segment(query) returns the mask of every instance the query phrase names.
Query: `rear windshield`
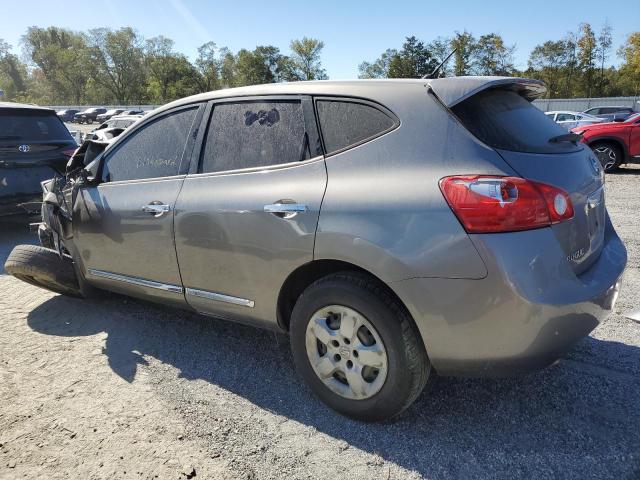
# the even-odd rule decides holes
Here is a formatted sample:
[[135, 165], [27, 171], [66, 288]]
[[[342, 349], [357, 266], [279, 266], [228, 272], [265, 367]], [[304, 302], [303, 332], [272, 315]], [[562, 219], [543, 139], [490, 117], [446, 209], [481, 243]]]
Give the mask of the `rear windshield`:
[[70, 133], [64, 125], [54, 113], [44, 113], [37, 111], [10, 109], [4, 110], [0, 110], [0, 140], [47, 140], [51, 139], [68, 140], [70, 137]]
[[567, 130], [556, 123], [528, 101], [515, 92], [506, 90], [494, 89], [481, 92], [453, 107], [452, 110], [468, 130], [483, 142], [495, 148], [519, 152], [536, 153], [560, 153], [577, 151], [582, 147], [570, 142], [549, 143], [551, 138], [567, 134]]

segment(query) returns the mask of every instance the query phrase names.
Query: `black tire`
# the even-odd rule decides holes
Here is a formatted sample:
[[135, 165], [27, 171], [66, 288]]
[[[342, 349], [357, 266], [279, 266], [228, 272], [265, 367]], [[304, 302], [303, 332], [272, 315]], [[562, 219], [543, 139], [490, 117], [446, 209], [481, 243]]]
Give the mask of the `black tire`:
[[57, 293], [75, 297], [82, 297], [72, 261], [68, 259], [61, 259], [56, 251], [35, 245], [16, 245], [8, 257], [4, 266], [6, 272], [21, 280], [33, 285], [50, 290]]
[[591, 145], [591, 148], [601, 164], [604, 171], [608, 173], [617, 170], [621, 165], [623, 157], [623, 153], [619, 146], [612, 142], [598, 142]]
[[[425, 387], [430, 371], [430, 363], [423, 345], [408, 313], [380, 284], [369, 277], [355, 272], [335, 273], [318, 280], [308, 287], [297, 300], [293, 310], [290, 324], [291, 346], [296, 369], [312, 390], [323, 402], [341, 414], [363, 421], [376, 421], [388, 419], [398, 415], [411, 405]], [[339, 395], [328, 388], [316, 374], [309, 360], [306, 350], [306, 336], [307, 326], [313, 314], [323, 307], [334, 304], [349, 307], [362, 315], [374, 326], [384, 345], [388, 356], [388, 369], [386, 378], [380, 390], [371, 397], [364, 399], [350, 399]]]
[[93, 123], [93, 119], [91, 118], [87, 118], [86, 121], [87, 124], [90, 125]]

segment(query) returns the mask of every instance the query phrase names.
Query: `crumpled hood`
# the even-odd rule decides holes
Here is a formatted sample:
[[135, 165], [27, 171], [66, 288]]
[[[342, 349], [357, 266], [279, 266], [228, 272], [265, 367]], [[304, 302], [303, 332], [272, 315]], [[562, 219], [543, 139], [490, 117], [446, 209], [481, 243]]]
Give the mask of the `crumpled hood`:
[[546, 85], [541, 81], [532, 79], [513, 77], [485, 76], [464, 76], [460, 77], [452, 77], [426, 80], [432, 90], [445, 105], [450, 108], [470, 97], [486, 89], [499, 87], [514, 90], [530, 101], [540, 97], [546, 93]]

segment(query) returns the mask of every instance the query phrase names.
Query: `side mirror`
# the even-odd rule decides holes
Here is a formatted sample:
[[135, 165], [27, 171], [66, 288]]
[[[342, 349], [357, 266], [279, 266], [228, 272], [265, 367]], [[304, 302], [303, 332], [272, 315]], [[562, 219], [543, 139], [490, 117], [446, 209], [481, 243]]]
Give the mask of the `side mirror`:
[[102, 174], [104, 162], [103, 161], [103, 156], [99, 155], [95, 159], [85, 166], [82, 172], [83, 179], [89, 184], [94, 185], [101, 183], [102, 179]]

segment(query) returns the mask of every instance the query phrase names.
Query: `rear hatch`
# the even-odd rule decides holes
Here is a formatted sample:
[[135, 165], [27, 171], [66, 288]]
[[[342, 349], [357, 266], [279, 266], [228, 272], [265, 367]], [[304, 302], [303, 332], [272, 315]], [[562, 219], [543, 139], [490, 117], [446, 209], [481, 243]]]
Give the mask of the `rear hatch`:
[[59, 174], [63, 174], [67, 161], [75, 149], [76, 145], [68, 130], [52, 110], [9, 107], [11, 108], [0, 108], [0, 197], [37, 194], [41, 193], [40, 182]]
[[530, 86], [522, 78], [511, 82], [501, 79], [499, 83], [486, 82], [484, 86], [476, 84], [471, 95], [461, 92], [457, 98], [453, 95], [448, 98], [448, 106], [469, 131], [486, 144], [494, 148], [521, 177], [560, 188], [569, 194], [574, 210], [574, 218], [550, 226], [556, 236], [576, 274], [580, 274], [596, 261], [603, 247], [606, 210], [604, 200], [604, 175], [595, 156], [584, 144], [567, 140], [549, 141], [555, 137], [566, 135], [567, 131], [547, 117], [529, 102], [542, 92], [539, 82], [532, 81]]

